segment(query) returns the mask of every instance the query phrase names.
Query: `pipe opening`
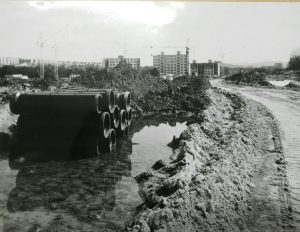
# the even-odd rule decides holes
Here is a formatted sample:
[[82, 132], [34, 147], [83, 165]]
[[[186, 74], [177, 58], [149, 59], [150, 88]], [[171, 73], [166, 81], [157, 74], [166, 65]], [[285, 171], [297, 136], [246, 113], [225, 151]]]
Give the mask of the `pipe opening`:
[[126, 107], [129, 107], [131, 102], [131, 93], [128, 92], [127, 100], [127, 104]]
[[129, 132], [129, 127], [127, 125], [126, 128], [124, 130], [124, 134], [126, 134], [126, 136]]
[[119, 109], [116, 105], [114, 110], [113, 117], [113, 125], [116, 129], [118, 127], [120, 120], [120, 114]]
[[115, 105], [119, 105], [119, 102], [120, 94], [118, 93], [113, 94], [115, 95]]
[[110, 115], [106, 112], [102, 113], [102, 118], [101, 116], [102, 122], [101, 121], [102, 125], [102, 126], [104, 138], [108, 138], [110, 133], [111, 125]]
[[121, 114], [120, 112], [121, 116], [121, 126], [120, 127], [122, 131], [125, 129], [126, 125], [126, 111], [125, 110], [121, 110]]
[[110, 112], [113, 112], [115, 108], [115, 96], [113, 91], [110, 91], [109, 94], [109, 108]]
[[127, 112], [127, 119], [128, 127], [131, 123], [132, 117], [132, 109], [130, 108]]
[[111, 129], [110, 135], [111, 139], [111, 143], [114, 144], [116, 144], [116, 134], [114, 129]]

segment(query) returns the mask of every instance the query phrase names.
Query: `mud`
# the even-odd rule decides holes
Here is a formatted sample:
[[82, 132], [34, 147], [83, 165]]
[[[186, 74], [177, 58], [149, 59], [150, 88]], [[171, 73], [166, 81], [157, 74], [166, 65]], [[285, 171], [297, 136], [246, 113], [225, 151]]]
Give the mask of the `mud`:
[[127, 227], [125, 231], [246, 231], [289, 231], [293, 230], [292, 216], [289, 210], [291, 206], [289, 192], [285, 190], [287, 185], [285, 159], [283, 153], [277, 125], [271, 113], [261, 105], [245, 99], [239, 96], [216, 89], [207, 91], [212, 103], [202, 114], [203, 122], [191, 124], [188, 128], [180, 137], [173, 161], [167, 164], [162, 164], [136, 177], [139, 184], [139, 192], [144, 202]]

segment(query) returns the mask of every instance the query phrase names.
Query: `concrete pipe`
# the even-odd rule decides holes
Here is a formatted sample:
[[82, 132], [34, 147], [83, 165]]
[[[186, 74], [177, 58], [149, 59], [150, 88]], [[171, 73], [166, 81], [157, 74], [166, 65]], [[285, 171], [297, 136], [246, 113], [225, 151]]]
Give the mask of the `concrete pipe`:
[[93, 89], [75, 90], [70, 90], [66, 89], [64, 90], [60, 90], [54, 93], [60, 95], [69, 94], [71, 93], [77, 95], [82, 95], [99, 94], [103, 97], [102, 98], [99, 105], [99, 108], [103, 111], [107, 110], [108, 111], [111, 113], [113, 113], [115, 105], [115, 95], [112, 89]]
[[115, 109], [113, 114], [110, 114], [111, 118], [111, 127], [115, 129], [119, 127], [118, 126], [120, 122], [120, 114], [119, 107], [117, 106], [115, 106]]
[[124, 131], [126, 128], [126, 112], [125, 110], [121, 110], [120, 113], [120, 122], [116, 132], [117, 132], [117, 136], [119, 137], [124, 135]]
[[129, 110], [126, 111], [127, 126], [130, 126], [131, 125], [132, 117], [132, 110], [130, 107]]
[[[17, 130], [19, 134], [20, 142], [19, 146], [23, 152], [44, 151], [48, 153], [52, 157], [57, 155], [66, 157], [75, 156], [86, 154], [92, 152], [86, 152], [87, 148], [90, 150], [94, 149], [97, 145], [96, 141], [93, 145], [93, 141], [99, 137], [99, 120], [95, 120], [93, 119], [100, 115], [97, 113], [92, 114], [88, 114], [82, 117], [77, 114], [73, 116], [63, 115], [20, 115], [17, 122]], [[95, 115], [92, 119], [91, 115]]]
[[114, 129], [111, 129], [110, 135], [112, 144], [115, 145], [116, 143], [116, 133]]
[[36, 114], [32, 115], [27, 115], [21, 114], [18, 118], [17, 123], [17, 127], [19, 131], [26, 132], [32, 132], [36, 130], [38, 130], [55, 131], [57, 134], [62, 133], [71, 129], [76, 132], [76, 130], [79, 130], [82, 126], [83, 122], [85, 119], [85, 115], [83, 114], [66, 115], [52, 114], [40, 115]]
[[119, 106], [119, 100], [122, 93], [118, 92], [115, 92], [115, 104]]
[[108, 112], [104, 112], [101, 114], [100, 123], [100, 140], [103, 139], [107, 139], [110, 135], [111, 125], [111, 121], [110, 114]]
[[47, 114], [51, 113], [64, 114], [85, 113], [90, 112], [94, 112], [101, 113], [102, 109], [103, 101], [102, 95], [98, 94], [87, 94], [83, 95], [73, 94], [54, 94], [44, 93], [28, 94], [18, 93], [10, 100], [10, 109], [13, 114], [25, 114], [29, 115], [36, 114]]
[[103, 153], [111, 152], [116, 144], [116, 134], [114, 129], [111, 129], [109, 135], [109, 137], [108, 138], [104, 138], [100, 139], [99, 148], [100, 152]]
[[119, 98], [118, 104], [120, 108], [125, 110], [129, 110], [131, 101], [131, 93], [129, 92], [125, 92], [121, 94]]
[[124, 131], [124, 135], [128, 135], [129, 131], [129, 126], [127, 125]]

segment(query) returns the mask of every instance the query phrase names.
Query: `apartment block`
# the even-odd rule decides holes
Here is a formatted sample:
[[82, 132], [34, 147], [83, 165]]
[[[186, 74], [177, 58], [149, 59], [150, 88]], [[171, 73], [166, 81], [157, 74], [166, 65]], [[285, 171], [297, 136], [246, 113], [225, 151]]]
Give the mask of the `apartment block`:
[[19, 58], [5, 57], [0, 57], [0, 65], [1, 67], [7, 65], [16, 65], [20, 64], [20, 60]]
[[126, 58], [123, 56], [118, 56], [118, 58], [105, 58], [103, 61], [103, 62], [105, 65], [105, 67], [110, 69], [116, 67], [120, 62], [120, 61], [124, 60], [127, 64], [129, 64], [135, 69], [140, 69], [140, 58]]
[[191, 64], [190, 66], [191, 70], [191, 74], [197, 76], [204, 76], [211, 77], [220, 76], [220, 62], [218, 61], [213, 62], [210, 60], [209, 59], [208, 63], [198, 63], [194, 60]]
[[158, 69], [161, 74], [166, 74], [164, 75], [173, 74], [176, 78], [176, 76], [180, 76], [185, 75], [189, 73], [189, 53], [185, 54], [181, 54], [181, 52], [177, 50], [177, 54], [171, 55], [167, 55], [162, 52], [158, 55], [154, 55], [153, 58], [153, 66]]

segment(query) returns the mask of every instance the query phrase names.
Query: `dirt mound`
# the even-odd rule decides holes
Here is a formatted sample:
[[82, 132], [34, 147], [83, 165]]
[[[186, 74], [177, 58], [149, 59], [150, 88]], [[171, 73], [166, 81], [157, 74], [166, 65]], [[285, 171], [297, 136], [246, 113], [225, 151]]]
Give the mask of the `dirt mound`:
[[121, 91], [130, 91], [132, 94], [133, 100], [138, 100], [142, 98], [147, 94], [149, 90], [154, 90], [159, 92], [167, 89], [167, 82], [161, 78], [153, 76], [146, 72], [141, 72], [134, 69], [126, 63], [120, 62], [116, 67], [110, 70], [103, 70], [86, 74], [79, 78], [75, 78], [73, 81], [73, 85], [82, 85], [86, 87], [96, 88], [113, 89], [117, 89]]
[[[272, 115], [266, 111], [264, 107], [244, 102], [239, 96], [218, 90], [208, 92], [212, 101], [211, 105], [203, 112], [203, 123], [190, 125], [187, 130], [183, 132], [176, 144], [174, 160], [168, 164], [160, 164], [136, 177], [139, 184], [140, 194], [144, 200], [145, 204], [138, 208], [138, 212], [128, 225], [125, 231], [242, 231], [256, 224], [248, 225], [248, 215], [252, 213], [253, 202], [249, 197], [254, 188], [253, 181], [253, 175], [257, 160], [265, 156], [267, 151], [261, 149], [262, 144], [272, 143], [278, 143], [278, 137], [273, 137], [268, 130], [261, 130], [262, 126], [267, 128], [274, 123]], [[283, 153], [272, 151], [272, 161], [280, 157]], [[260, 209], [256, 209], [253, 215], [258, 213]]]
[[207, 89], [211, 87], [210, 83], [207, 79], [197, 78], [188, 78], [184, 77], [186, 78], [180, 80], [180, 82], [177, 81], [168, 83], [168, 90], [159, 92], [157, 91], [150, 91], [146, 94], [144, 98], [137, 101], [137, 104], [142, 107], [143, 111], [148, 112], [154, 113], [156, 115], [172, 115], [174, 116], [187, 115], [189, 112], [196, 115], [201, 112], [210, 104], [210, 100], [205, 91]]
[[300, 82], [293, 81], [288, 84], [283, 87], [285, 87], [293, 90], [297, 90], [300, 91]]
[[234, 74], [225, 78], [225, 81], [230, 82], [237, 85], [255, 86], [259, 86], [270, 87], [273, 85], [267, 81], [266, 78], [267, 78], [266, 74], [262, 72], [250, 71], [246, 71], [244, 72], [239, 72], [241, 73]]

